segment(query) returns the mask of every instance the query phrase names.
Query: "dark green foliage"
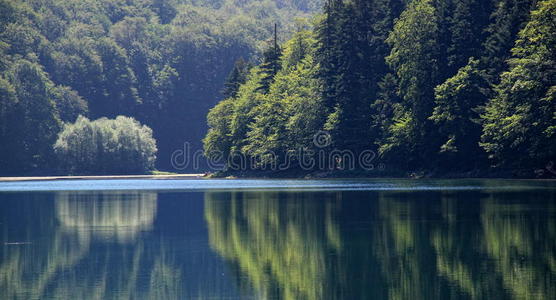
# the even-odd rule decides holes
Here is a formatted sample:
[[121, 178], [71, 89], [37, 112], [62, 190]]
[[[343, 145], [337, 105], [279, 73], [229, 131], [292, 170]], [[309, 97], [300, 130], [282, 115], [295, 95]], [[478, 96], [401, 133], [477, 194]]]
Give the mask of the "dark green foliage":
[[212, 159], [220, 159], [216, 155], [221, 155], [222, 159], [229, 156], [231, 150], [232, 144], [231, 134], [230, 130], [231, 120], [234, 108], [234, 99], [229, 98], [220, 102], [213, 108], [209, 112], [207, 118], [207, 122], [209, 126], [209, 130], [203, 141], [205, 156]]
[[439, 136], [445, 140], [439, 150], [440, 158], [445, 165], [442, 167], [458, 170], [476, 169], [485, 163], [482, 151], [477, 142], [481, 134], [481, 129], [479, 111], [486, 101], [489, 86], [486, 77], [485, 72], [479, 69], [479, 61], [470, 58], [469, 63], [458, 72], [455, 76], [448, 79], [442, 84], [435, 88], [435, 101], [436, 105], [430, 118], [439, 126]]
[[[246, 157], [256, 157], [260, 159], [254, 167], [265, 167], [269, 164], [282, 163], [287, 151], [291, 150], [306, 149], [313, 147], [312, 141], [314, 133], [323, 127], [321, 114], [323, 108], [319, 101], [315, 76], [316, 68], [313, 59], [314, 45], [315, 41], [311, 32], [303, 31], [295, 34], [293, 38], [285, 44], [280, 69], [274, 77], [267, 93], [263, 93], [260, 88], [265, 73], [261, 71], [259, 67], [254, 67], [251, 71], [246, 82], [240, 88], [235, 98], [229, 98], [221, 102], [212, 109], [208, 115], [209, 131], [203, 142], [206, 156], [216, 158], [221, 154], [226, 159], [230, 153], [242, 154]], [[270, 153], [275, 153], [275, 157], [264, 156]]]
[[0, 140], [2, 143], [0, 146], [0, 169], [5, 172], [14, 170], [14, 161], [13, 159], [18, 145], [15, 145], [14, 140], [10, 143], [7, 142], [16, 136], [16, 130], [14, 130], [15, 124], [11, 122], [16, 122], [15, 114], [18, 100], [16, 95], [16, 91], [13, 85], [7, 80], [0, 77]]
[[371, 61], [367, 54], [369, 53], [367, 36], [368, 30], [368, 23], [363, 21], [367, 16], [363, 13], [370, 10], [360, 3], [360, 7], [347, 3], [340, 3], [338, 10], [333, 42], [330, 46], [335, 59], [336, 66], [331, 79], [324, 79], [323, 82], [329, 82], [333, 86], [326, 88], [334, 90], [334, 96], [331, 113], [328, 117], [325, 129], [330, 131], [334, 146], [344, 149], [352, 149], [357, 152], [367, 149], [371, 142], [369, 120], [371, 100], [368, 77], [371, 73], [368, 65]]
[[548, 0], [540, 2], [537, 9], [533, 11], [531, 19], [519, 34], [519, 38], [512, 49], [513, 57], [509, 62], [510, 70], [502, 74], [500, 83], [496, 88], [497, 95], [489, 101], [483, 116], [484, 122], [482, 145], [487, 152], [494, 158], [494, 162], [503, 166], [517, 169], [521, 171], [537, 168], [544, 172], [544, 168], [553, 164], [556, 160], [556, 9], [556, 2]]
[[497, 77], [507, 67], [506, 62], [510, 55], [510, 50], [514, 45], [515, 38], [519, 31], [528, 19], [531, 11], [534, 7], [536, 0], [500, 0], [495, 2], [495, 8], [491, 17], [491, 24], [486, 28], [487, 37], [484, 43], [484, 50], [482, 58], [482, 62], [486, 66], [487, 74], [492, 77], [490, 81], [498, 81]]
[[402, 4], [398, 1], [366, 0], [351, 2], [329, 1], [325, 7], [325, 16], [317, 29], [318, 43], [316, 58], [320, 67], [317, 75], [322, 86], [322, 97], [326, 105], [327, 121], [325, 129], [330, 131], [335, 146], [344, 149], [348, 149], [359, 152], [370, 148], [377, 137], [377, 131], [373, 132], [370, 122], [371, 107], [378, 94], [378, 82], [388, 71], [384, 58], [389, 48], [385, 41], [388, 34], [392, 28], [394, 20], [401, 12]]
[[[200, 148], [199, 141], [206, 132], [205, 116], [209, 109], [222, 97], [220, 91], [228, 73], [237, 59], [245, 57], [248, 62], [260, 56], [261, 43], [271, 35], [274, 24], [279, 24], [284, 37], [291, 33], [294, 20], [318, 8], [318, 1], [304, 0], [292, 2], [260, 1], [210, 1], [138, 0], [118, 1], [96, 0], [51, 0], [39, 1], [17, 0], [0, 0], [0, 76], [10, 84], [2, 84], [2, 90], [15, 97], [2, 98], [2, 127], [16, 126], [10, 118], [19, 119], [17, 114], [30, 113], [36, 123], [52, 129], [44, 138], [57, 135], [59, 127], [47, 125], [52, 118], [72, 123], [80, 113], [96, 118], [123, 115], [132, 116], [153, 128], [161, 149], [159, 167], [169, 169], [171, 153], [189, 141], [194, 148]], [[9, 77], [16, 64], [23, 60], [31, 62], [41, 69], [48, 86], [46, 99], [36, 98], [55, 105], [52, 116], [15, 110], [8, 114], [8, 103], [17, 102], [21, 109], [36, 109], [18, 97], [21, 92]], [[13, 164], [10, 168], [1, 166], [2, 173], [10, 173], [18, 169], [13, 158], [26, 143], [17, 130], [5, 130], [1, 137], [3, 159]], [[50, 172], [43, 154], [29, 153], [24, 160], [27, 166], [22, 172]], [[266, 78], [271, 80], [275, 71]]]
[[274, 76], [277, 74], [281, 67], [281, 59], [280, 61], [281, 54], [281, 50], [279, 46], [275, 41], [273, 44], [269, 45], [263, 53], [263, 57], [262, 62], [260, 66], [260, 72], [262, 76], [260, 83], [260, 91], [264, 93], [268, 93], [270, 86], [274, 79]]
[[373, 114], [371, 117], [371, 123], [374, 128], [374, 132], [376, 133], [376, 144], [381, 145], [386, 143], [385, 140], [388, 136], [388, 128], [393, 124], [395, 108], [396, 106], [400, 105], [401, 101], [398, 91], [398, 86], [397, 77], [391, 73], [387, 73], [378, 84], [377, 100], [372, 104]]
[[[240, 153], [251, 158], [275, 151], [275, 158], [260, 159], [254, 167], [259, 168], [285, 161], [288, 154], [299, 149], [324, 151], [343, 150], [356, 154], [372, 149], [387, 166], [409, 172], [463, 172], [488, 169], [492, 165], [528, 172], [554, 163], [554, 35], [554, 1], [518, 0], [331, 0], [321, 3], [311, 0], [289, 1], [205, 1], [141, 1], [69, 0], [21, 1], [0, 0], [0, 173], [51, 171], [54, 167], [52, 145], [64, 122], [75, 122], [79, 114], [96, 118], [128, 115], [151, 127], [160, 149], [159, 167], [169, 167], [171, 153], [187, 142], [196, 150], [202, 137], [206, 153]], [[330, 135], [331, 143], [321, 148], [314, 146], [313, 135], [323, 131]], [[310, 22], [295, 20], [322, 6], [324, 11]], [[206, 114], [223, 96], [224, 100], [208, 114], [208, 135], [204, 122]], [[293, 37], [279, 40], [274, 28], [280, 28], [280, 37]]]
[[470, 57], [479, 57], [482, 51], [482, 46], [481, 44], [485, 37], [485, 30], [489, 23], [489, 13], [491, 9], [492, 1], [476, 0], [459, 0], [453, 2], [453, 10], [449, 19], [450, 43], [447, 50], [447, 60], [451, 73], [466, 65]]
[[53, 89], [53, 95], [56, 101], [56, 107], [61, 121], [66, 122], [75, 122], [75, 121], [79, 115], [88, 115], [88, 105], [86, 101], [75, 91], [68, 87], [62, 86], [58, 86]]
[[231, 98], [236, 97], [239, 90], [240, 85], [246, 82], [250, 67], [249, 63], [247, 63], [243, 58], [239, 58], [236, 62], [232, 70], [229, 74], [224, 84], [224, 89], [222, 93], [225, 98]]
[[60, 121], [56, 110], [54, 85], [47, 77], [40, 65], [26, 60], [17, 60], [6, 73], [7, 81], [3, 79], [2, 90], [3, 132], [6, 139], [2, 141], [2, 164], [1, 169], [5, 172], [27, 172], [39, 166], [49, 166], [52, 158], [52, 145], [55, 141], [56, 135], [60, 127]]
[[[241, 86], [237, 95], [216, 108], [209, 116], [210, 135], [205, 140], [205, 149], [219, 148], [216, 136], [221, 136], [227, 149], [260, 158], [256, 169], [275, 162], [264, 159], [264, 153], [273, 152], [278, 162], [297, 148], [328, 151], [343, 150], [356, 154], [364, 150], [376, 150], [380, 160], [392, 168], [408, 172], [416, 172], [478, 174], [489, 169], [490, 162], [510, 170], [531, 170], [554, 164], [555, 127], [554, 94], [554, 35], [554, 1], [542, 1], [537, 8], [535, 0], [415, 0], [411, 1], [379, 0], [329, 0], [324, 5], [324, 14], [316, 18], [312, 50], [307, 52], [299, 35], [289, 41], [281, 58], [283, 70], [269, 78], [269, 62], [253, 69], [266, 71], [261, 73], [252, 72], [251, 79]], [[332, 143], [324, 149], [315, 149], [310, 137], [324, 130], [330, 135]], [[514, 57], [509, 62], [510, 70], [504, 73], [512, 45]], [[255, 87], [261, 82], [265, 83], [263, 92]], [[311, 74], [312, 80], [299, 78]], [[527, 24], [516, 40], [517, 32]]]
[[152, 9], [158, 16], [160, 20], [160, 23], [165, 24], [166, 24], [170, 23], [177, 13], [176, 5], [175, 1], [169, 0], [153, 0], [152, 3]]
[[149, 127], [140, 124], [132, 118], [120, 116], [112, 120], [104, 118], [93, 121], [81, 116], [73, 124], [67, 123], [58, 136], [54, 149], [59, 158], [61, 167], [71, 174], [140, 174], [153, 170], [157, 152], [156, 143], [152, 136], [152, 131]]
[[324, 109], [325, 119], [327, 114], [330, 114], [335, 102], [335, 92], [334, 85], [336, 69], [338, 65], [337, 57], [334, 52], [334, 44], [336, 40], [336, 33], [339, 7], [344, 4], [340, 1], [335, 0], [326, 1], [324, 8], [324, 17], [317, 25], [315, 30], [317, 37], [317, 42], [315, 54], [315, 61], [319, 64], [318, 73], [321, 94], [320, 96], [325, 104]]
[[433, 149], [438, 142], [432, 123], [428, 118], [432, 113], [434, 101], [434, 87], [440, 83], [441, 65], [438, 64], [442, 56], [440, 52], [441, 47], [438, 11], [430, 0], [418, 0], [410, 3], [397, 22], [387, 41], [392, 48], [391, 53], [385, 59], [395, 72], [398, 78], [399, 92], [402, 101], [395, 111], [394, 116], [394, 123], [388, 131], [392, 134], [387, 138], [387, 143], [381, 146], [381, 154], [387, 157], [392, 155], [397, 156], [396, 152], [409, 153], [409, 168], [419, 168], [431, 162]]

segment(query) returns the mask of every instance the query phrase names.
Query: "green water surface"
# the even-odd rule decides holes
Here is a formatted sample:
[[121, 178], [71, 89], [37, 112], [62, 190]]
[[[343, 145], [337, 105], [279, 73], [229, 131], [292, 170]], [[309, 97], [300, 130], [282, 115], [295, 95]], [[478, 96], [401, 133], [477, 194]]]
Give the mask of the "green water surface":
[[0, 299], [556, 299], [556, 183], [551, 181], [475, 180], [412, 181], [408, 180], [140, 180], [100, 181], [68, 181], [0, 183]]

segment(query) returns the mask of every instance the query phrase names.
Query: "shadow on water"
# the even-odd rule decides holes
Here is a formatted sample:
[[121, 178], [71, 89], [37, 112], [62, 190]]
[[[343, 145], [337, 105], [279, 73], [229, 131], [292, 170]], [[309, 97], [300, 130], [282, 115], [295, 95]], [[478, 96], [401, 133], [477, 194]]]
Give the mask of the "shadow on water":
[[272, 190], [146, 191], [97, 191], [0, 193], [0, 299], [352, 299], [553, 299], [556, 292], [556, 189], [532, 185], [524, 188], [495, 189], [492, 182], [474, 189], [336, 190]]

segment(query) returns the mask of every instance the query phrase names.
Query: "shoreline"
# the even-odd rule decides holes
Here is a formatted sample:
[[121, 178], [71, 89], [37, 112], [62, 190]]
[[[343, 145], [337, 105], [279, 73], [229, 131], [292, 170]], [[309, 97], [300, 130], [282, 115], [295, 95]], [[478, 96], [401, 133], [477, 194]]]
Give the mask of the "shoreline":
[[252, 178], [277, 179], [281, 178], [294, 179], [328, 179], [353, 178], [412, 179], [416, 180], [423, 179], [483, 179], [499, 179], [532, 180], [556, 180], [556, 173], [546, 173], [540, 176], [532, 172], [513, 172], [509, 170], [475, 170], [460, 172], [439, 172], [415, 171], [411, 172], [398, 170], [386, 171], [345, 171], [341, 170], [330, 172], [307, 172], [294, 170], [290, 170], [278, 172], [272, 171], [269, 172], [260, 170], [256, 171], [251, 170], [247, 171], [228, 171], [211, 173], [208, 178]]
[[111, 180], [134, 179], [181, 179], [185, 180], [198, 179], [304, 179], [308, 180], [329, 179], [396, 179], [419, 180], [446, 180], [469, 179], [487, 179], [510, 180], [523, 180], [546, 181], [556, 181], [556, 178], [535, 178], [503, 176], [471, 176], [445, 177], [425, 176], [421, 177], [401, 176], [365, 176], [350, 174], [342, 174], [346, 176], [311, 176], [307, 174], [304, 176], [289, 176], [282, 174], [284, 176], [268, 176], [268, 174], [224, 174], [217, 175], [213, 174], [201, 173], [198, 174], [193, 173], [189, 174], [154, 174], [132, 175], [103, 175], [49, 176], [0, 176], [0, 183], [5, 182], [47, 181], [66, 180]]
[[65, 180], [99, 180], [122, 179], [196, 179], [205, 178], [207, 174], [171, 174], [165, 175], [102, 175], [80, 176], [22, 176], [4, 177], [0, 177], [0, 182], [7, 182], [30, 181], [42, 181]]

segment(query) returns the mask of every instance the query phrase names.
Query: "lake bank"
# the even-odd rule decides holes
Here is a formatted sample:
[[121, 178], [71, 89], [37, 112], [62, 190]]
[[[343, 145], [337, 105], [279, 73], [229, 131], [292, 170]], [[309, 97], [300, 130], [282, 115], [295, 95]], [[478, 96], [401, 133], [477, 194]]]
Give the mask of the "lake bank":
[[85, 176], [22, 176], [4, 177], [0, 177], [0, 182], [25, 181], [39, 181], [62, 180], [98, 180], [121, 179], [196, 179], [200, 178], [205, 177], [205, 174], [166, 174], [154, 175], [107, 175]]
[[556, 175], [550, 172], [546, 172], [540, 176], [537, 176], [532, 172], [517, 174], [506, 171], [492, 171], [479, 170], [463, 172], [425, 172], [423, 171], [409, 172], [397, 170], [383, 170], [378, 170], [362, 171], [358, 170], [350, 171], [346, 170], [324, 171], [315, 171], [311, 172], [298, 170], [268, 171], [261, 170], [239, 171], [234, 171], [181, 174], [161, 172], [153, 174], [127, 175], [84, 175], [66, 176], [62, 175], [18, 176], [0, 176], [0, 182], [35, 181], [70, 180], [105, 180], [138, 179], [192, 179], [207, 178], [222, 179], [226, 178], [257, 179], [334, 179], [351, 178], [368, 179], [372, 178], [395, 179], [544, 179], [552, 180], [556, 179]]
[[482, 174], [475, 176], [467, 173], [448, 176], [434, 176], [419, 174], [409, 174], [405, 175], [395, 174], [375, 174], [341, 173], [324, 174], [320, 173], [307, 173], [303, 174], [283, 173], [278, 174], [272, 173], [243, 172], [241, 173], [209, 174], [205, 173], [195, 174], [171, 174], [157, 175], [105, 175], [83, 176], [14, 176], [0, 177], [0, 182], [39, 181], [72, 180], [112, 180], [135, 179], [181, 179], [185, 180], [192, 179], [256, 179], [304, 179], [308, 180], [323, 179], [344, 179], [348, 178], [367, 179], [379, 178], [386, 179], [462, 179], [518, 179], [541, 180], [556, 180], [554, 177], [530, 177], [508, 176], [497, 174]]
[[542, 170], [523, 170], [519, 171], [511, 170], [473, 170], [457, 172], [453, 171], [407, 171], [396, 169], [388, 169], [380, 168], [380, 169], [364, 171], [365, 170], [345, 170], [323, 171], [287, 170], [276, 171], [274, 170], [266, 170], [222, 171], [209, 174], [208, 177], [213, 178], [261, 178], [276, 179], [280, 178], [299, 179], [317, 179], [352, 178], [368, 178], [413, 179], [512, 179], [556, 179], [556, 172], [550, 169]]

